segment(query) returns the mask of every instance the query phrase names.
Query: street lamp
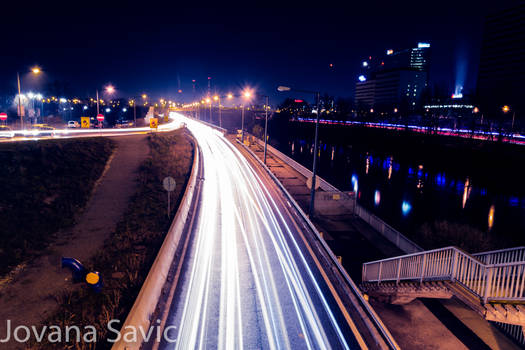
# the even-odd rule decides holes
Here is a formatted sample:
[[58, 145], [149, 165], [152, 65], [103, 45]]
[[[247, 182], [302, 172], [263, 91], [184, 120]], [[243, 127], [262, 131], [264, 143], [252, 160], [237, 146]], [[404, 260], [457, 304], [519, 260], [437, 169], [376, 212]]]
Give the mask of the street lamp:
[[[245, 111], [245, 107], [243, 102], [242, 106], [241, 125], [241, 142], [244, 143], [244, 125]], [[251, 97], [251, 93], [249, 91], [245, 90], [242, 94], [242, 95], [245, 99], [249, 99]]]
[[[318, 142], [318, 133], [320, 113], [320, 92], [316, 91], [293, 89], [294, 91], [313, 94], [316, 98], [317, 108], [315, 129], [314, 153], [313, 158], [312, 179], [310, 200], [309, 215], [312, 218], [314, 214], [315, 196], [316, 175], [317, 171], [317, 164]], [[280, 86], [276, 89], [280, 92], [285, 92], [293, 90], [291, 87], [284, 86]]]
[[[18, 97], [18, 114], [20, 118], [20, 125], [21, 131], [23, 128], [23, 119], [21, 101], [21, 88], [20, 75], [18, 71], [17, 73], [17, 77]], [[37, 75], [42, 72], [40, 68], [35, 66], [30, 70], [33, 74]]]
[[222, 120], [221, 105], [221, 101], [220, 96], [216, 95], [212, 98], [216, 101], [218, 101], [219, 115], [219, 127], [223, 128], [222, 127]]
[[[107, 85], [105, 88], [105, 92], [109, 94], [113, 94], [115, 92], [115, 88], [111, 85]], [[100, 114], [99, 109], [99, 93], [97, 88], [96, 92], [97, 108], [97, 117]]]

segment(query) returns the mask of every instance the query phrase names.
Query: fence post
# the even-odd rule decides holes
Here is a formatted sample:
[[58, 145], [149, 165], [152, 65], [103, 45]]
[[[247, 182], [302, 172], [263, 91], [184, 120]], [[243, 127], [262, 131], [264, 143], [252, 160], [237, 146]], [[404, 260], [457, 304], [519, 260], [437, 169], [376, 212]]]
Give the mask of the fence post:
[[455, 248], [454, 251], [452, 265], [450, 280], [455, 280], [456, 278], [457, 267], [459, 255], [458, 251]]
[[483, 303], [486, 304], [488, 300], [489, 295], [490, 297], [492, 283], [493, 273], [493, 267], [486, 267], [485, 271], [486, 281], [484, 295], [483, 299]]
[[421, 272], [420, 283], [422, 283], [424, 276], [425, 267], [426, 263], [426, 258], [427, 254], [423, 254], [423, 259], [422, 263]]
[[397, 285], [399, 284], [400, 276], [401, 262], [401, 258], [399, 258], [398, 261], [397, 271], [396, 284]]
[[382, 260], [379, 265], [378, 274], [378, 284], [379, 284], [381, 280], [382, 266]]

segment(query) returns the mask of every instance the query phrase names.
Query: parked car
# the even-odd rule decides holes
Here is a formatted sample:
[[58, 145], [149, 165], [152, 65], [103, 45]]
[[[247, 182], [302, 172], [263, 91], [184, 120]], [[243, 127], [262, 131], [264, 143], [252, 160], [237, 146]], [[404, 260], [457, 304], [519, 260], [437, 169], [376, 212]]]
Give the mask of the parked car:
[[79, 128], [80, 126], [79, 122], [75, 121], [68, 121], [68, 123], [67, 127], [70, 128]]
[[125, 128], [132, 127], [133, 125], [133, 121], [125, 120], [118, 120], [115, 125], [116, 128]]
[[12, 131], [10, 127], [6, 126], [0, 126], [0, 138], [10, 138], [14, 137], [14, 131]]

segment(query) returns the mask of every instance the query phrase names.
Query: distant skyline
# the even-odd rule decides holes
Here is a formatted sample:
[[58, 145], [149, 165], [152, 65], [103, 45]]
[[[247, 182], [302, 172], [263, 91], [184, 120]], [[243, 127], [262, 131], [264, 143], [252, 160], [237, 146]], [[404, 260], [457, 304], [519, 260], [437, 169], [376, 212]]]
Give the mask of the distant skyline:
[[[42, 67], [45, 74], [32, 84], [28, 77], [23, 85], [35, 89], [55, 80], [68, 83], [73, 93], [79, 96], [94, 95], [94, 91], [111, 82], [122, 97], [144, 93], [156, 96], [188, 101], [192, 99], [192, 80], [196, 79], [198, 95], [207, 91], [207, 76], [212, 77], [212, 87], [219, 89], [222, 94], [249, 86], [282, 100], [291, 94], [277, 94], [275, 87], [282, 84], [324, 92], [339, 97], [352, 97], [361, 60], [370, 55], [384, 54], [385, 50], [412, 47], [420, 41], [430, 42], [432, 46], [430, 82], [453, 91], [455, 80], [464, 77], [466, 92], [473, 89], [475, 85], [484, 16], [489, 12], [513, 5], [516, 1], [504, 0], [485, 5], [475, 1], [442, 1], [431, 4], [419, 1], [348, 3], [323, 3], [314, 7], [303, 3], [246, 3], [234, 5], [178, 4], [144, 3], [140, 5], [90, 2], [85, 4], [77, 3], [64, 7], [40, 3], [13, 9], [10, 16], [4, 16], [4, 53], [0, 67], [1, 93], [16, 92], [16, 71], [25, 72], [34, 64]], [[184, 93], [177, 94], [179, 87]]]

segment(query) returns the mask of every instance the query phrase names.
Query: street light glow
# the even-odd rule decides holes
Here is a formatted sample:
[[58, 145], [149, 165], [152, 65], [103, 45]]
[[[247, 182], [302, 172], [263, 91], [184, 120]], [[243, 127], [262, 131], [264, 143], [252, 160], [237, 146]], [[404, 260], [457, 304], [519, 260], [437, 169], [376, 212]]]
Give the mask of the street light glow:
[[30, 70], [35, 74], [37, 74], [41, 73], [41, 69], [38, 67], [34, 67]]
[[115, 88], [111, 85], [107, 85], [109, 86], [106, 86], [105, 91], [110, 94], [114, 93], [115, 92]]
[[219, 99], [219, 98], [216, 94], [214, 97], [213, 95], [213, 100], [218, 101]]
[[228, 99], [232, 99], [233, 97], [233, 96], [230, 92], [227, 96]]
[[284, 86], [278, 86], [277, 90], [280, 92], [290, 91], [291, 89], [290, 87]]
[[508, 105], [504, 105], [502, 108], [502, 110], [505, 114], [506, 113], [510, 111], [510, 107]]

